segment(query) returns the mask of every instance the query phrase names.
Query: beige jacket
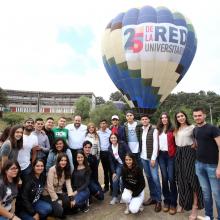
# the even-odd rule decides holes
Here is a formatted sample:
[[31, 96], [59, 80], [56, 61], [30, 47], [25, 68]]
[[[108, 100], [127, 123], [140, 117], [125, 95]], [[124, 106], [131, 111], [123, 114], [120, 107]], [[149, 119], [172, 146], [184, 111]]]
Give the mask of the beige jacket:
[[49, 170], [47, 178], [47, 182], [43, 195], [50, 195], [52, 201], [56, 201], [58, 198], [57, 193], [63, 193], [62, 189], [64, 184], [66, 184], [66, 185], [68, 196], [72, 196], [73, 195], [73, 191], [71, 185], [71, 180], [69, 179], [65, 180], [64, 175], [64, 173], [63, 173], [61, 178], [58, 182], [58, 179], [55, 166], [54, 164]]

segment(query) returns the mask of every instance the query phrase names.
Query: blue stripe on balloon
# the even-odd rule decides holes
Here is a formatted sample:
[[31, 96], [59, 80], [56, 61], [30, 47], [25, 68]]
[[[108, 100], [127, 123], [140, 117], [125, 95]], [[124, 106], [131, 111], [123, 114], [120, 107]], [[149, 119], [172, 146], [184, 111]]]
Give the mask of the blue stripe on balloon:
[[165, 8], [157, 8], [157, 22], [160, 23], [172, 23], [173, 25], [174, 21], [172, 13], [169, 9]]
[[142, 7], [139, 12], [137, 23], [138, 24], [150, 22], [155, 23], [157, 22], [157, 13], [155, 9], [153, 7], [149, 6], [144, 6], [146, 7]]
[[180, 77], [178, 81], [178, 82], [182, 79], [189, 68], [191, 64], [196, 51], [197, 46], [196, 43], [195, 37], [195, 33], [191, 31], [189, 31], [187, 35], [187, 37], [186, 46], [181, 59], [180, 62], [180, 64], [184, 67], [182, 72], [180, 73]]
[[[118, 64], [110, 64], [104, 59], [103, 58], [103, 62], [109, 76], [119, 90], [121, 90], [126, 94], [127, 94], [131, 97], [131, 101], [133, 102], [137, 102], [138, 107], [141, 108], [145, 108], [154, 109], [158, 106], [158, 101], [156, 95], [153, 94], [152, 89], [150, 86], [144, 86], [141, 81], [141, 78], [131, 78], [129, 74], [129, 70], [122, 70], [120, 71], [117, 65]], [[143, 93], [144, 90], [144, 95]]]
[[139, 12], [139, 10], [135, 8], [133, 8], [129, 10], [124, 14], [124, 17], [122, 21], [122, 26], [131, 25], [137, 24], [137, 20]]
[[115, 26], [114, 25], [122, 22], [124, 15], [124, 13], [121, 13], [117, 15], [112, 21], [111, 27]]

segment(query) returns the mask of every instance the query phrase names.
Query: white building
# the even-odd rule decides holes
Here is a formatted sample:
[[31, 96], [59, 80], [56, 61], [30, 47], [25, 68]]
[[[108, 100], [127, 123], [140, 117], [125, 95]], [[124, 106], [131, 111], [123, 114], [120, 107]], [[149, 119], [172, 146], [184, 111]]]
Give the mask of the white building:
[[29, 91], [9, 90], [5, 90], [7, 94], [8, 101], [8, 105], [7, 107], [13, 112], [33, 112], [56, 113], [74, 113], [74, 105], [77, 99], [78, 100], [81, 96], [85, 96], [90, 99], [92, 104], [92, 108], [95, 108], [96, 98], [94, 94], [95, 93], [89, 92], [76, 93], [56, 92], [45, 92]]

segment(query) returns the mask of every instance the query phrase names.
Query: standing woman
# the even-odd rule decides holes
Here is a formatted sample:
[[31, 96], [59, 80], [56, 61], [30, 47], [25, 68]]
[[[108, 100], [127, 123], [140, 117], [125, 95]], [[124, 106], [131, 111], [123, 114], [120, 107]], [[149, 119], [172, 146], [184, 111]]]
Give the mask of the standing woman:
[[119, 139], [117, 134], [111, 134], [109, 138], [110, 142], [109, 151], [109, 158], [110, 166], [112, 174], [112, 184], [113, 188], [112, 193], [112, 199], [110, 202], [111, 205], [113, 205], [118, 202], [118, 193], [120, 189], [120, 181], [122, 169], [123, 165], [125, 161], [125, 155], [130, 152], [130, 150], [127, 145], [123, 142], [119, 142]]
[[[71, 185], [71, 178], [70, 163], [67, 155], [63, 153], [60, 153], [57, 158], [56, 163], [56, 165], [52, 166], [49, 170], [47, 177], [47, 182], [43, 195], [46, 195], [45, 199], [52, 205], [53, 211], [54, 216], [59, 218], [60, 217], [64, 217], [65, 211], [66, 210], [73, 207], [73, 191]], [[63, 190], [64, 186], [65, 186], [67, 190], [67, 195]]]
[[46, 168], [46, 172], [48, 172], [50, 168], [54, 165], [55, 165], [56, 161], [57, 158], [60, 153], [65, 153], [68, 157], [70, 163], [71, 173], [72, 174], [74, 168], [72, 156], [71, 150], [69, 149], [67, 144], [65, 140], [62, 138], [57, 138], [54, 143], [53, 147], [52, 148], [49, 152], [48, 158], [47, 159]]
[[21, 125], [16, 125], [11, 128], [10, 133], [8, 138], [3, 144], [0, 150], [0, 158], [1, 164], [0, 162], [0, 167], [3, 167], [4, 163], [8, 160], [10, 160], [17, 161], [18, 153], [18, 152], [23, 146], [23, 126]]
[[91, 154], [95, 156], [96, 156], [96, 157], [99, 163], [100, 157], [100, 142], [99, 137], [96, 131], [96, 127], [94, 123], [89, 123], [87, 126], [87, 130], [85, 140], [87, 140], [91, 142], [92, 143]]
[[129, 214], [129, 212], [133, 213], [137, 213], [139, 211], [143, 211], [143, 206], [142, 206], [144, 199], [144, 194], [145, 182], [142, 169], [138, 166], [135, 157], [132, 153], [127, 153], [125, 157], [125, 161], [122, 172], [122, 178], [123, 186], [124, 190], [122, 194], [122, 201], [126, 202], [126, 207], [125, 214]]
[[76, 166], [72, 175], [72, 179], [71, 177], [72, 182], [73, 194], [74, 198], [73, 202], [73, 206], [81, 208], [82, 211], [85, 212], [89, 211], [87, 204], [90, 194], [88, 186], [89, 186], [90, 180], [91, 171], [88, 164], [87, 159], [83, 151], [79, 150], [76, 155]]
[[162, 190], [164, 198], [164, 205], [163, 210], [164, 212], [168, 212], [172, 215], [176, 214], [177, 200], [177, 190], [175, 178], [175, 158], [176, 148], [173, 134], [173, 130], [171, 122], [169, 116], [165, 111], [164, 113], [162, 113], [159, 120], [158, 121], [157, 127], [159, 138], [159, 154], [158, 159], [161, 172], [162, 176]]
[[13, 220], [22, 220], [18, 217], [17, 217], [13, 211], [14, 209], [13, 205], [13, 201], [16, 197], [18, 192], [18, 186], [20, 170], [20, 167], [18, 163], [18, 162], [13, 161], [9, 160], [4, 163], [2, 170], [0, 182], [0, 220]]
[[31, 174], [26, 177], [23, 181], [21, 190], [20, 195], [17, 200], [16, 206], [19, 217], [23, 220], [34, 220], [36, 219], [45, 220], [48, 215], [52, 212], [52, 206], [47, 202], [42, 199], [42, 195], [44, 188], [46, 180], [46, 177], [44, 171], [45, 166], [44, 165], [44, 160], [42, 159], [36, 159], [33, 163], [32, 167], [32, 171]]
[[203, 202], [202, 193], [198, 179], [196, 175], [195, 170], [196, 151], [194, 148], [193, 133], [194, 125], [190, 125], [187, 116], [183, 111], [180, 111], [175, 114], [175, 120], [176, 128], [174, 133], [175, 135], [175, 141], [177, 146], [176, 159], [175, 164], [177, 184], [178, 184], [179, 198], [180, 212], [184, 210], [193, 210], [189, 218], [190, 220], [196, 219], [197, 215], [197, 210], [203, 208]]

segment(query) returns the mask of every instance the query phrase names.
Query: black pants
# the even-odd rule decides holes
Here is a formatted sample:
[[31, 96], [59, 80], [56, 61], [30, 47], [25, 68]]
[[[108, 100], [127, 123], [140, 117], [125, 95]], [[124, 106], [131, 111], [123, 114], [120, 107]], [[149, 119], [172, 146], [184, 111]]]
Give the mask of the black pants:
[[79, 151], [82, 151], [82, 149], [72, 149], [70, 148], [72, 155], [72, 156], [74, 167], [76, 167], [77, 163], [76, 164], [77, 159], [76, 161], [77, 152]]
[[100, 151], [100, 157], [102, 165], [104, 172], [104, 179], [105, 189], [109, 189], [109, 184], [110, 182], [110, 187], [112, 190], [112, 175], [110, 167], [109, 156], [109, 152], [107, 151]]
[[57, 217], [62, 217], [64, 215], [64, 211], [68, 210], [69, 208], [70, 210], [70, 200], [67, 194], [63, 193], [61, 194], [57, 194], [58, 198], [58, 200], [61, 200], [62, 201], [62, 205], [56, 201], [52, 201], [50, 196], [44, 196], [43, 199], [48, 202], [52, 205], [53, 213], [54, 216]]

